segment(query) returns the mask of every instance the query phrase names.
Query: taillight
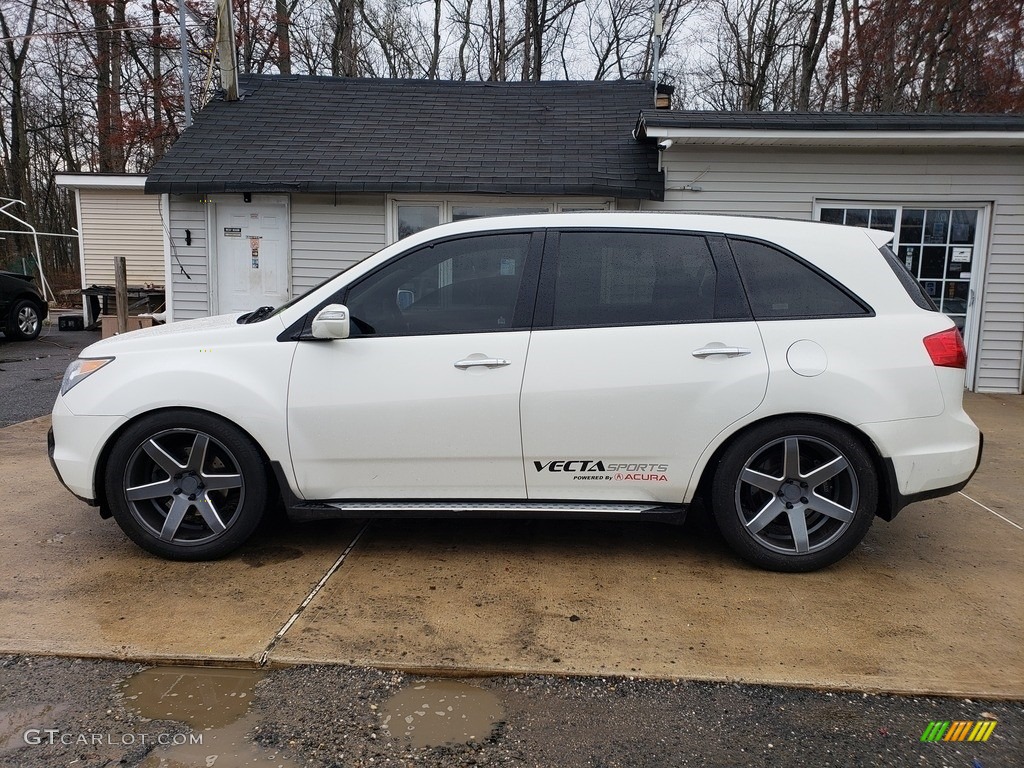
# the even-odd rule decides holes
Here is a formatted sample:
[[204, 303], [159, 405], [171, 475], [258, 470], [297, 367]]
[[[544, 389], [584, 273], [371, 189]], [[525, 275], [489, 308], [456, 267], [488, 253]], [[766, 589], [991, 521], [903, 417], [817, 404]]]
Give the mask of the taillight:
[[966, 351], [962, 337], [958, 329], [954, 327], [947, 330], [924, 337], [923, 342], [935, 366], [966, 369]]

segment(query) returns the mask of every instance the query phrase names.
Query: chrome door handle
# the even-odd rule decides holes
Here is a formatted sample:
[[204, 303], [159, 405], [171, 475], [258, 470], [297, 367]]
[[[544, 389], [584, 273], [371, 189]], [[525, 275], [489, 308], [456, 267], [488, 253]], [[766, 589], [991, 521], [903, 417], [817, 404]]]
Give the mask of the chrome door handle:
[[454, 363], [454, 367], [464, 370], [471, 367], [480, 366], [485, 366], [489, 368], [501, 367], [510, 365], [510, 361], [505, 359], [497, 358], [467, 358]]
[[706, 346], [693, 351], [692, 356], [699, 358], [704, 358], [711, 356], [722, 355], [732, 357], [743, 356], [751, 354], [751, 350], [746, 348], [738, 347], [716, 346]]

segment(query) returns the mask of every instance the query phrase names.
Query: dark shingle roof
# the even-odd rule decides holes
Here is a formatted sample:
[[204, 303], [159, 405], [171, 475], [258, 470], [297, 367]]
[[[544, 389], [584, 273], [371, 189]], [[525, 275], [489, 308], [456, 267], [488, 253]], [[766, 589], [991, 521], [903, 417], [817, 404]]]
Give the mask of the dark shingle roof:
[[648, 109], [641, 116], [641, 126], [686, 129], [830, 131], [948, 131], [957, 132], [1024, 131], [1024, 116], [1007, 114], [923, 113], [815, 113], [755, 112], [673, 111], [656, 111]]
[[214, 101], [204, 108], [195, 122], [148, 174], [147, 193], [201, 193], [258, 191], [329, 192], [425, 192], [615, 196], [622, 198], [661, 199], [664, 189], [654, 146], [634, 141], [630, 133], [640, 111], [652, 101], [652, 85], [641, 81], [591, 82], [493, 83], [261, 75], [241, 78], [242, 101]]

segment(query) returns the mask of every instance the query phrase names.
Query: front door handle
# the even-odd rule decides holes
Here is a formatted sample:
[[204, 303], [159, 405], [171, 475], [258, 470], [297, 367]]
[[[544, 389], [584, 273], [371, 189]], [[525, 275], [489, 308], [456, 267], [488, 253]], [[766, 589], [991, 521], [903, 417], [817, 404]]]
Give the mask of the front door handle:
[[692, 356], [699, 358], [704, 358], [718, 355], [732, 357], [743, 356], [751, 354], [751, 350], [746, 348], [739, 347], [717, 346], [706, 346], [693, 351]]
[[464, 370], [471, 367], [480, 366], [485, 366], [489, 368], [501, 367], [510, 365], [510, 361], [502, 358], [467, 358], [454, 363], [454, 367]]

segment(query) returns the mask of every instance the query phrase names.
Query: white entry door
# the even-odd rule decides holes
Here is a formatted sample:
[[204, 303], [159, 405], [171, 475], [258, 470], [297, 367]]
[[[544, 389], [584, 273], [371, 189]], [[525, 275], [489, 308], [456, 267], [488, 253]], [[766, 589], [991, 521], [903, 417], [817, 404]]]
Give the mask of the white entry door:
[[264, 305], [277, 306], [289, 299], [288, 280], [288, 218], [286, 205], [273, 203], [231, 204], [218, 203], [216, 211], [217, 263], [216, 278], [217, 312], [221, 314], [249, 311]]

